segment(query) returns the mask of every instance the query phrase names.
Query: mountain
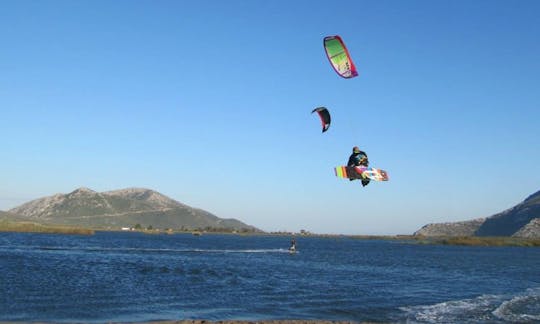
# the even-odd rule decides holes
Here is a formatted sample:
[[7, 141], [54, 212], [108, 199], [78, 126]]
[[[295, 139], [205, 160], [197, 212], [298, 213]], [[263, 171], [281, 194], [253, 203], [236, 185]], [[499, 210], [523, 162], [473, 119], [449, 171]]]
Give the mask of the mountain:
[[7, 218], [12, 217], [12, 214], [8, 213], [9, 212], [0, 211], [0, 218]]
[[34, 200], [12, 209], [7, 212], [15, 214], [21, 219], [44, 223], [60, 224], [98, 228], [110, 228], [115, 229], [123, 227], [133, 227], [139, 223], [143, 228], [150, 227], [164, 229], [168, 228], [189, 230], [206, 228], [245, 231], [261, 231], [254, 227], [243, 223], [235, 219], [222, 219], [206, 211], [188, 206], [152, 190], [141, 188], [131, 188], [99, 193], [87, 188], [79, 188], [67, 194], [59, 194]]
[[0, 211], [0, 220], [4, 220], [2, 219], [9, 220], [13, 220], [20, 219], [25, 218], [19, 215], [16, 215], [10, 212], [2, 211]]
[[512, 236], [533, 220], [540, 217], [540, 190], [526, 199], [521, 203], [507, 210], [489, 217], [475, 233], [478, 236]]
[[426, 225], [414, 233], [414, 235], [431, 236], [508, 236], [534, 238], [540, 238], [540, 190], [528, 197], [522, 202], [511, 208], [499, 213], [486, 218], [481, 218], [473, 220], [460, 222], [431, 224]]
[[480, 226], [484, 223], [485, 219], [484, 218], [474, 219], [476, 220], [458, 222], [442, 223], [429, 224], [424, 226], [419, 230], [414, 233], [414, 235], [429, 236], [473, 236]]
[[538, 238], [540, 237], [539, 232], [540, 234], [540, 218], [535, 218], [530, 222], [513, 235], [513, 236], [517, 237], [528, 238]]

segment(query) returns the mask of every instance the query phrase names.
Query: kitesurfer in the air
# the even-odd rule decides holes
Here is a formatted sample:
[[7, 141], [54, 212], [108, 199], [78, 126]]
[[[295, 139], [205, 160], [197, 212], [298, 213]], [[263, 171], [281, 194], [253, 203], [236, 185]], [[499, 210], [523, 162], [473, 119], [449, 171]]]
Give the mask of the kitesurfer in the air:
[[[367, 155], [365, 152], [360, 150], [358, 146], [354, 146], [352, 150], [352, 154], [350, 156], [348, 161], [347, 166], [352, 167], [356, 167], [361, 166], [368, 167], [369, 163]], [[366, 178], [362, 177], [361, 184], [362, 182], [362, 186], [365, 186], [369, 184], [370, 180]], [[350, 179], [351, 181], [355, 179]]]

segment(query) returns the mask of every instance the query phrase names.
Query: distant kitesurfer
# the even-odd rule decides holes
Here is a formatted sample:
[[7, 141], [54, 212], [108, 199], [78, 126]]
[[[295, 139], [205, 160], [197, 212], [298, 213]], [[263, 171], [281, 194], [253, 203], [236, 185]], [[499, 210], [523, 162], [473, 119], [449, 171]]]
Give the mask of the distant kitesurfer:
[[289, 249], [292, 252], [296, 251], [296, 241], [294, 237], [293, 237], [291, 241], [291, 245]]
[[[347, 166], [352, 167], [356, 167], [361, 166], [368, 167], [369, 163], [367, 155], [364, 151], [360, 150], [358, 146], [354, 146], [352, 150], [352, 154], [350, 156], [348, 161]], [[365, 186], [369, 184], [370, 180], [366, 178], [362, 177], [361, 184], [362, 182], [362, 186]], [[355, 179], [350, 179], [351, 181]]]

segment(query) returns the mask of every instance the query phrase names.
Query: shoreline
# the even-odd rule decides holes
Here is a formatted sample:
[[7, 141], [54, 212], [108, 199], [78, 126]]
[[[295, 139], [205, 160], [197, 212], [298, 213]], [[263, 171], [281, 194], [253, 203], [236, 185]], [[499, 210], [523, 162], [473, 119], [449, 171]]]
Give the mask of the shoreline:
[[[219, 320], [215, 321], [198, 319], [200, 320], [164, 320], [162, 321], [124, 322], [106, 321], [102, 323], [113, 324], [391, 324], [391, 322], [353, 321], [325, 320], [295, 320], [291, 319], [283, 320]], [[58, 322], [34, 321], [0, 321], [0, 324], [52, 324]], [[77, 323], [97, 323], [95, 322], [74, 321]]]
[[[252, 232], [196, 232], [197, 236], [216, 235], [259, 236], [292, 237], [338, 239], [344, 238], [362, 240], [383, 240], [400, 241], [412, 244], [425, 245], [479, 246], [486, 247], [500, 247], [504, 246], [521, 247], [540, 247], [540, 238], [497, 237], [461, 236], [431, 236], [409, 235], [361, 235], [347, 234], [285, 233], [280, 233], [272, 232], [268, 233]], [[109, 229], [78, 227], [58, 224], [43, 224], [26, 221], [20, 222], [4, 219], [0, 219], [0, 232], [38, 233], [53, 234], [65, 234], [92, 235], [96, 232], [141, 233], [145, 234], [158, 235], [190, 234], [195, 235], [195, 231], [186, 231], [182, 232], [176, 231], [148, 230], [133, 230]]]
[[0, 232], [32, 233], [55, 234], [65, 234], [88, 235], [93, 235], [95, 232], [95, 230], [88, 228], [63, 225], [42, 224], [34, 222], [26, 221], [20, 221], [0, 220]]
[[[228, 320], [218, 321], [196, 320], [179, 320], [177, 321], [161, 321], [139, 322], [140, 323], [134, 322], [128, 324], [384, 324], [381, 322], [365, 322], [351, 321], [317, 320], [252, 320], [254, 321], [246, 320]], [[125, 323], [117, 323], [120, 324], [127, 324]], [[386, 322], [386, 324], [391, 324], [387, 322]]]

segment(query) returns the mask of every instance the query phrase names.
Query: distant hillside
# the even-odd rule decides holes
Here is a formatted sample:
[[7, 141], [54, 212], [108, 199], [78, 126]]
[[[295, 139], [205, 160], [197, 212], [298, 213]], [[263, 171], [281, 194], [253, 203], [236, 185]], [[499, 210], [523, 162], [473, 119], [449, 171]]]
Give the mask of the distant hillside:
[[4, 219], [5, 220], [19, 219], [23, 218], [22, 216], [13, 214], [13, 213], [2, 211], [0, 211], [0, 220]]
[[12, 209], [8, 212], [18, 215], [18, 218], [44, 223], [60, 224], [98, 228], [110, 228], [133, 227], [138, 224], [145, 228], [150, 226], [163, 229], [167, 228], [192, 230], [193, 229], [217, 228], [242, 231], [260, 231], [235, 219], [222, 219], [206, 211], [185, 205], [157, 192], [148, 189], [132, 188], [99, 193], [86, 188], [80, 188], [68, 194], [59, 194], [34, 200]]
[[476, 236], [511, 236], [518, 232], [535, 218], [540, 218], [540, 190], [534, 194], [530, 196], [521, 203], [512, 208], [492, 216], [488, 218], [476, 232]]
[[481, 218], [469, 221], [447, 223], [429, 224], [424, 226], [413, 235], [432, 236], [509, 236], [529, 238], [540, 238], [540, 191], [538, 191], [516, 206], [487, 218]]
[[540, 218], [535, 218], [530, 222], [513, 235], [514, 237], [527, 238], [540, 238]]
[[431, 236], [474, 236], [475, 233], [485, 221], [485, 218], [475, 219], [476, 220], [457, 222], [441, 223], [429, 224], [422, 227], [421, 229], [414, 233], [414, 235]]

